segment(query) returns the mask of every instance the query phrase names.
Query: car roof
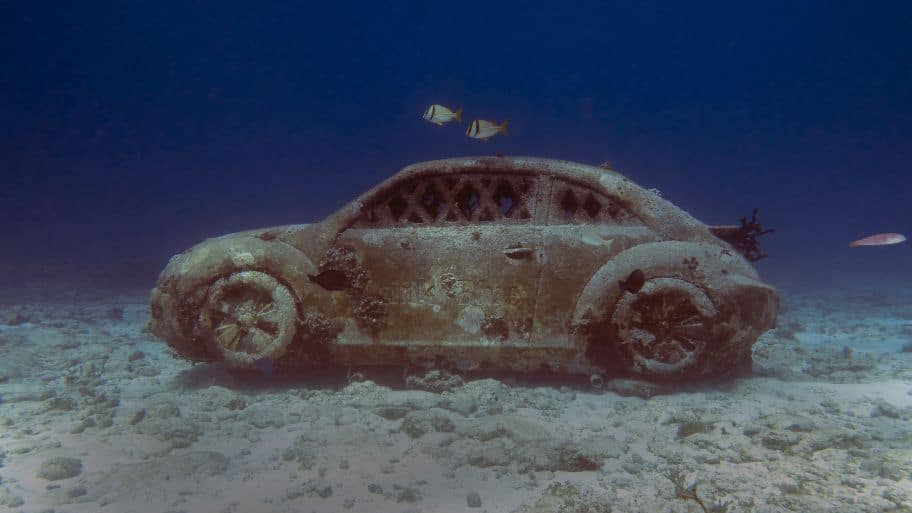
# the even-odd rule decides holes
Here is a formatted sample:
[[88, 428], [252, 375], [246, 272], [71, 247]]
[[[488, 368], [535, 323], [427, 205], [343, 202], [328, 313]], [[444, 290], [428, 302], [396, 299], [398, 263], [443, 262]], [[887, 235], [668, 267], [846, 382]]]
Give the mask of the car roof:
[[502, 157], [477, 156], [443, 159], [417, 163], [407, 166], [364, 193], [325, 220], [341, 231], [355, 222], [361, 214], [364, 206], [370, 204], [373, 198], [386, 194], [404, 182], [421, 177], [468, 173], [523, 174], [555, 177], [568, 182], [588, 187], [615, 199], [660, 235], [670, 240], [697, 240], [719, 244], [719, 240], [700, 222], [681, 209], [664, 199], [655, 190], [648, 190], [636, 184], [619, 172], [599, 167], [569, 161], [534, 157]]

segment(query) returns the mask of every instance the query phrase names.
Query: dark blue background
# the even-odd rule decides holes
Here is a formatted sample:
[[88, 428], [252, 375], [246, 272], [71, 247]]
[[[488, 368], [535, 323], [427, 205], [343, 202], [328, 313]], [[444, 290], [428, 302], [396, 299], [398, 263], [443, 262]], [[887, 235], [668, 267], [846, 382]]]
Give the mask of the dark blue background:
[[[149, 283], [168, 257], [205, 237], [247, 228], [318, 220], [407, 163], [434, 158], [499, 152], [563, 158], [596, 164], [606, 160], [644, 186], [658, 188], [669, 199], [710, 224], [732, 222], [758, 205], [762, 222], [778, 230], [764, 242], [771, 257], [759, 265], [762, 273], [781, 287], [860, 280], [874, 288], [910, 280], [910, 245], [849, 250], [848, 241], [878, 231], [912, 232], [912, 59], [912, 5], [904, 2], [486, 2], [482, 3], [278, 2], [255, 6], [231, 2], [22, 2], [1, 8], [0, 145], [2, 240], [0, 277], [44, 279], [76, 272], [126, 278], [122, 270], [138, 262], [138, 283]], [[468, 118], [510, 119], [511, 135], [485, 144], [466, 138], [458, 126], [435, 127], [419, 119], [427, 104], [464, 105]]]

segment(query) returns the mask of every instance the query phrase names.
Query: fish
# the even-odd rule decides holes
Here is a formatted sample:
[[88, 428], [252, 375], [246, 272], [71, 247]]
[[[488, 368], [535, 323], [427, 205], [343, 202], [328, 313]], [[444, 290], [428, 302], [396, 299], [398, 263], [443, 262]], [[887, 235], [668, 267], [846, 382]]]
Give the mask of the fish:
[[626, 279], [627, 280], [618, 281], [621, 293], [628, 292], [634, 294], [638, 293], [643, 286], [646, 280], [645, 273], [640, 269], [636, 269], [630, 273]]
[[586, 227], [581, 232], [581, 241], [585, 244], [591, 246], [602, 246], [610, 251], [612, 247], [614, 240], [606, 237], [608, 230], [600, 230], [594, 227]]
[[461, 123], [462, 107], [461, 107], [454, 111], [442, 105], [437, 104], [433, 104], [424, 111], [423, 119], [441, 126], [444, 124], [455, 120], [457, 123]]
[[341, 291], [352, 287], [352, 283], [344, 272], [335, 269], [331, 269], [322, 272], [316, 275], [307, 274], [310, 281], [329, 291]]
[[850, 247], [867, 246], [877, 246], [897, 244], [906, 240], [904, 235], [897, 233], [881, 233], [862, 238], [854, 241], [849, 244]]
[[466, 134], [468, 137], [485, 141], [496, 134], [501, 133], [506, 136], [508, 135], [507, 126], [508, 120], [506, 119], [499, 125], [487, 120], [476, 119], [469, 124]]

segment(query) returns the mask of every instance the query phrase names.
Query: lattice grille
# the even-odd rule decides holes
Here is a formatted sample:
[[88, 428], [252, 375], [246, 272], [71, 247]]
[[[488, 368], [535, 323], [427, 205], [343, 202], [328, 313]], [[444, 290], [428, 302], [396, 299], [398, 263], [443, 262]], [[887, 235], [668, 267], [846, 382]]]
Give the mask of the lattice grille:
[[536, 178], [528, 175], [496, 175], [471, 174], [421, 177], [404, 183], [372, 205], [366, 206], [364, 213], [358, 224], [365, 227], [403, 226], [419, 224], [466, 224], [498, 221], [512, 223], [530, 222], [533, 216], [537, 191]]
[[552, 196], [551, 224], [572, 223], [577, 224], [600, 223], [627, 224], [632, 223], [635, 218], [615, 201], [600, 193], [581, 186], [555, 181]]

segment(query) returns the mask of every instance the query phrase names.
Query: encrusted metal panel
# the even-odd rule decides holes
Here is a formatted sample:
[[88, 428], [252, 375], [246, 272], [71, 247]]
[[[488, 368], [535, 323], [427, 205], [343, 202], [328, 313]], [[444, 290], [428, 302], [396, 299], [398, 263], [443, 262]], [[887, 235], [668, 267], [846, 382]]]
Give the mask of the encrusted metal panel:
[[534, 323], [535, 327], [533, 342], [534, 347], [565, 347], [571, 345], [568, 327], [572, 324], [573, 315], [581, 292], [592, 277], [603, 265], [620, 252], [642, 243], [654, 241], [656, 237], [655, 233], [643, 226], [581, 225], [564, 225], [542, 227], [543, 246], [545, 254], [539, 285], [539, 300]]
[[[366, 345], [372, 344], [466, 346], [527, 345], [530, 339], [540, 267], [540, 232], [535, 225], [492, 225], [351, 229], [342, 233], [337, 241], [338, 247], [351, 248], [357, 259], [358, 272], [364, 275], [363, 287], [353, 288], [338, 296], [337, 310], [346, 323], [338, 343]], [[383, 318], [364, 320], [357, 307], [366, 297], [373, 301]]]
[[667, 380], [726, 374], [749, 363], [753, 341], [775, 323], [778, 302], [775, 290], [760, 281], [751, 264], [701, 223], [654, 192], [642, 188], [616, 172], [571, 162], [523, 157], [468, 157], [420, 163], [406, 167], [319, 223], [249, 231], [206, 241], [175, 257], [163, 271], [151, 297], [152, 330], [188, 359], [250, 366], [267, 357], [283, 368], [326, 364], [419, 365], [468, 371], [489, 368], [528, 370], [544, 368], [574, 372], [617, 372]]

